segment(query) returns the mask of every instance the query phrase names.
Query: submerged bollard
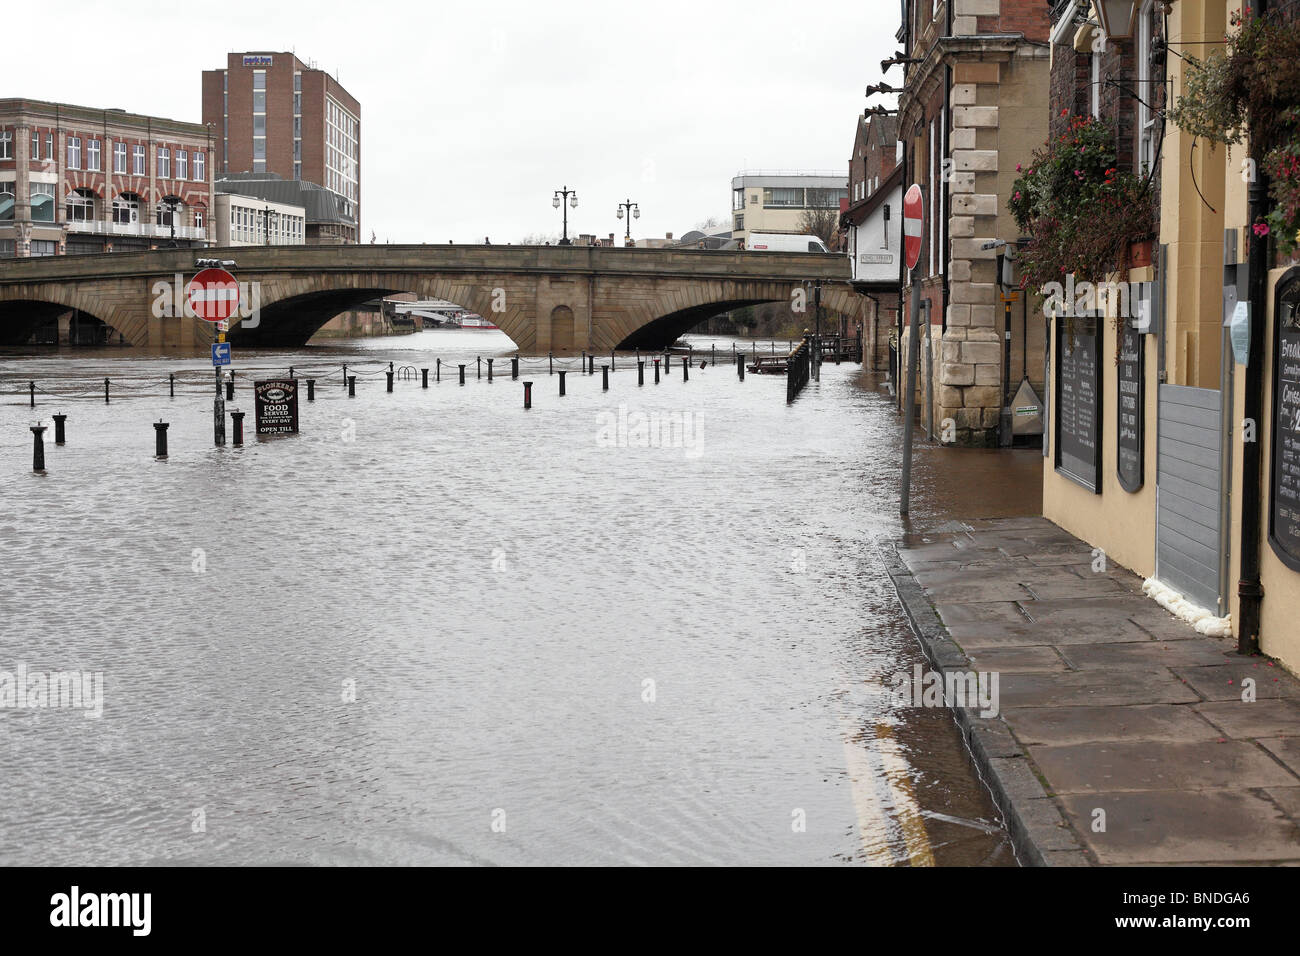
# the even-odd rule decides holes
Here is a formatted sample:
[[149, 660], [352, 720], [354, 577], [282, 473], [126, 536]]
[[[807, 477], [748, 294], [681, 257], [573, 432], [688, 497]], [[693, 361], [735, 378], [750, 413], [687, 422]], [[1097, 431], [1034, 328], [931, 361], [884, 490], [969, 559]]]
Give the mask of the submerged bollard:
[[609, 387], [609, 373], [610, 367], [607, 365], [602, 365], [602, 391], [608, 391]]
[[387, 381], [386, 384], [386, 388], [387, 392], [391, 393], [393, 392], [394, 376], [394, 372], [390, 370], [385, 373]]
[[440, 382], [440, 374], [441, 362], [440, 358], [436, 359], [435, 378], [435, 382]]
[[307, 401], [314, 401], [314, 397], [315, 379], [307, 379]]
[[716, 365], [715, 345], [711, 344], [710, 347], [710, 364]]
[[169, 397], [174, 398], [174, 374], [169, 373]]
[[465, 384], [465, 374], [466, 364], [459, 364], [459, 384], [463, 387]]
[[548, 374], [554, 374], [553, 361], [553, 353], [548, 351]]
[[168, 456], [168, 448], [167, 431], [169, 424], [160, 420], [153, 424], [156, 433], [155, 450], [155, 459], [166, 459]]
[[614, 349], [611, 349], [611, 358], [610, 367], [612, 370], [616, 370], [616, 353]]
[[581, 356], [581, 369], [583, 374], [587, 374], [587, 354], [584, 349]]
[[689, 375], [690, 363], [688, 357], [683, 357], [682, 364], [683, 381], [689, 381]]
[[531, 395], [532, 381], [526, 381], [522, 384], [524, 385], [524, 409], [531, 409]]
[[55, 445], [61, 445], [65, 444], [65, 423], [67, 418], [67, 414], [56, 414], [52, 417], [55, 423]]
[[493, 382], [493, 368], [494, 358], [487, 358], [488, 374], [488, 379], [489, 383]]
[[292, 380], [295, 378], [294, 367], [290, 365], [288, 372], [288, 377]]
[[348, 376], [347, 386], [348, 388], [348, 397], [355, 397], [355, 391], [356, 375]]
[[246, 413], [237, 410], [230, 413], [233, 421], [233, 445], [238, 446], [243, 446], [243, 420]]
[[343, 372], [343, 383], [346, 389], [348, 384], [347, 365], [343, 364], [342, 368]]
[[518, 380], [519, 364], [519, 359], [517, 356], [511, 358], [511, 374], [512, 380]]
[[34, 436], [33, 447], [33, 472], [45, 472], [45, 465], [43, 435], [47, 427], [42, 425], [29, 426]]
[[477, 366], [477, 378], [482, 378], [482, 356], [476, 358]]
[[29, 407], [35, 407], [35, 387], [34, 382], [29, 382]]
[[653, 362], [654, 366], [654, 380], [655, 384], [659, 384], [660, 380], [660, 361], [657, 357]]
[[559, 396], [566, 396], [566, 384], [565, 377], [567, 373], [566, 370], [559, 370]]
[[226, 400], [233, 400], [234, 396], [234, 390], [233, 373], [229, 373], [225, 383], [226, 395]]
[[426, 389], [429, 387], [428, 380], [428, 368], [421, 368], [422, 378], [422, 388]]
[[740, 361], [738, 356], [737, 366], [738, 380], [743, 382], [745, 377], [745, 367], [742, 359]]
[[637, 361], [638, 379], [638, 386], [644, 386], [644, 361], [639, 360]]
[[110, 383], [109, 378], [106, 377], [104, 380], [104, 389], [105, 403], [108, 404], [110, 400], [109, 399], [109, 391]]

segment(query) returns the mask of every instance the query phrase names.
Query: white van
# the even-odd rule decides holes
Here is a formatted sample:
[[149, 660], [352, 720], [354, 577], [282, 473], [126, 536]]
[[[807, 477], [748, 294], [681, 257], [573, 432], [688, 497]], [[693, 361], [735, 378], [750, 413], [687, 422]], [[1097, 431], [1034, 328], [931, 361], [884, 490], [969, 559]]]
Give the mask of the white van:
[[799, 252], [810, 252], [825, 253], [829, 251], [819, 237], [810, 234], [806, 235], [766, 233], [751, 233], [746, 240], [746, 249], [750, 251]]

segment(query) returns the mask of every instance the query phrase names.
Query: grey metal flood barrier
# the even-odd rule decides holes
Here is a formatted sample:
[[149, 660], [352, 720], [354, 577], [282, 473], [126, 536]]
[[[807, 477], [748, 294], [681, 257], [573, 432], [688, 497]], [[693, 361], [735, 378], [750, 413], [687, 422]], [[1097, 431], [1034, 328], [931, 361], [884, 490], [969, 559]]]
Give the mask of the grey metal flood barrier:
[[1158, 396], [1156, 555], [1156, 578], [1199, 605], [1222, 615], [1221, 572], [1222, 469], [1221, 458], [1221, 392], [1217, 390], [1160, 384]]

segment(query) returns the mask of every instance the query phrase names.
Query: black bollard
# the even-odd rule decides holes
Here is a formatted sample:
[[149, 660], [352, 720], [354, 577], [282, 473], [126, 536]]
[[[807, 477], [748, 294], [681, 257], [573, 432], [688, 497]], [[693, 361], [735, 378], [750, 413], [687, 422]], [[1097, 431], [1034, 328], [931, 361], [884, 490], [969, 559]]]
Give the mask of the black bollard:
[[243, 446], [243, 421], [245, 414], [243, 411], [232, 411], [231, 415], [233, 422], [233, 446]]
[[584, 349], [581, 356], [581, 368], [582, 374], [587, 374], [587, 354]]
[[307, 401], [314, 401], [314, 395], [315, 379], [307, 379]]
[[710, 347], [710, 365], [716, 365], [715, 345], [711, 344]]
[[45, 472], [45, 465], [43, 436], [46, 426], [40, 425], [30, 427], [34, 437], [33, 450], [33, 472]]
[[611, 349], [611, 361], [610, 366], [611, 370], [616, 370], [616, 353], [614, 349]]
[[167, 433], [168, 423], [160, 421], [153, 424], [156, 435], [156, 442], [155, 457], [158, 459], [166, 459], [168, 455]]
[[391, 372], [394, 371], [394, 362], [390, 360], [388, 372], [389, 371]]
[[347, 366], [345, 363], [342, 368], [343, 368], [343, 383], [346, 388], [348, 384]]
[[595, 368], [594, 359], [594, 353], [588, 357], [589, 367], [589, 374], [594, 375]]
[[609, 387], [609, 365], [602, 365], [602, 391], [608, 391]]
[[548, 352], [548, 374], [554, 374], [553, 361], [553, 353]]
[[289, 370], [289, 377], [292, 381], [295, 378], [294, 367], [290, 365]]
[[29, 407], [35, 407], [35, 387], [34, 382], [29, 382]]
[[684, 382], [689, 380], [689, 371], [690, 365], [689, 358], [683, 357], [682, 365], [683, 379]]
[[531, 409], [531, 388], [533, 383], [530, 381], [526, 381], [523, 383], [524, 387], [524, 409]]
[[385, 373], [387, 378], [386, 389], [389, 393], [393, 392], [394, 373], [391, 369]]
[[738, 379], [743, 382], [745, 377], [745, 367], [743, 362], [738, 355], [737, 367]]
[[104, 387], [105, 403], [108, 404], [109, 402], [109, 391], [110, 383], [109, 378], [106, 377], [104, 380]]
[[435, 382], [440, 382], [440, 372], [441, 362], [440, 358], [436, 359], [435, 376]]
[[174, 374], [169, 373], [169, 397], [174, 398]]
[[466, 364], [459, 364], [459, 384], [463, 387], [465, 384], [465, 374]]
[[477, 378], [482, 379], [482, 360], [481, 356], [476, 358], [477, 366]]
[[653, 362], [654, 366], [654, 380], [655, 384], [659, 384], [660, 380], [660, 361], [657, 357]]
[[494, 358], [487, 358], [488, 372], [488, 379], [489, 383], [493, 382], [493, 368]]
[[519, 372], [519, 358], [516, 356], [511, 359], [511, 374], [512, 380], [517, 380]]
[[233, 374], [230, 374], [225, 383], [226, 391], [226, 400], [233, 400], [234, 396], [234, 389]]
[[355, 391], [356, 375], [348, 376], [347, 386], [348, 388], [348, 397], [355, 397]]
[[56, 414], [52, 417], [55, 423], [55, 445], [61, 445], [65, 444], [65, 423], [67, 418], [67, 414]]
[[566, 384], [565, 377], [567, 373], [566, 370], [559, 370], [559, 396], [565, 396], [566, 392]]
[[638, 386], [644, 386], [644, 362], [640, 360], [637, 361], [638, 377]]
[[428, 388], [428, 368], [421, 368], [422, 378], [422, 388]]

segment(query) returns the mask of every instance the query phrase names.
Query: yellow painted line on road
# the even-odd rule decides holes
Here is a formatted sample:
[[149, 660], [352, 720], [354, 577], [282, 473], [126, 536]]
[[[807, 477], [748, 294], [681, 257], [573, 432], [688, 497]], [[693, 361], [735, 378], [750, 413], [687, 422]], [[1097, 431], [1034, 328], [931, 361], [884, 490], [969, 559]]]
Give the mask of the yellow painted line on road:
[[876, 736], [875, 749], [884, 768], [886, 778], [894, 795], [895, 816], [903, 833], [912, 866], [935, 866], [935, 860], [922, 815], [910, 779], [910, 768], [889, 725], [878, 722], [875, 726]]
[[860, 840], [869, 864], [875, 866], [897, 866], [899, 855], [892, 845], [888, 812], [882, 804], [874, 782], [879, 774], [868, 755], [868, 741], [847, 734], [842, 737], [851, 793], [858, 821]]

